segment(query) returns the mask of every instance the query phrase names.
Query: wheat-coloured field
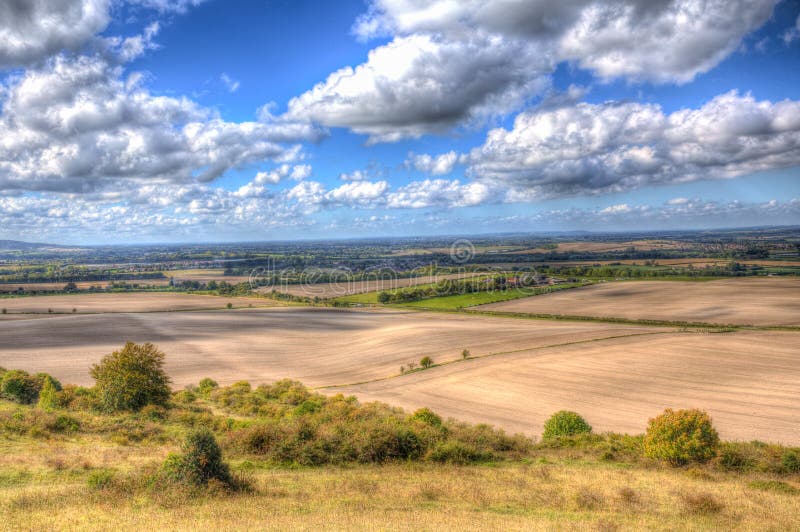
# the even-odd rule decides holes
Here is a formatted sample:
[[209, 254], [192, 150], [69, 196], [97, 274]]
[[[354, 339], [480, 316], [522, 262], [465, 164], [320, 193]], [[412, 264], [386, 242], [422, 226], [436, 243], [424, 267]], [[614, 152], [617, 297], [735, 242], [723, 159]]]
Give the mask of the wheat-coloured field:
[[364, 400], [379, 400], [412, 409], [427, 406], [444, 415], [473, 422], [489, 421], [508, 430], [539, 434], [546, 418], [555, 411], [567, 409], [581, 413], [597, 431], [643, 432], [649, 418], [668, 408], [701, 408], [709, 411], [723, 438], [741, 440], [758, 439], [800, 445], [800, 401], [800, 332], [742, 331], [733, 333], [672, 333], [628, 337], [513, 353], [449, 364], [389, 380], [339, 388], [342, 392], [355, 394]]
[[65, 382], [90, 385], [88, 367], [126, 341], [154, 342], [167, 353], [167, 370], [178, 388], [210, 376], [224, 385], [243, 379], [266, 383], [286, 376], [314, 386], [352, 383], [399, 374], [400, 367], [428, 355], [440, 362], [459, 358], [462, 349], [469, 348], [474, 354], [487, 354], [615, 336], [653, 332], [657, 329], [636, 326], [518, 320], [400, 311], [366, 311], [296, 308], [226, 310], [205, 312], [137, 313], [38, 317], [30, 320], [0, 320], [0, 366], [52, 373]]
[[[562, 407], [582, 412], [598, 430], [642, 432], [648, 419], [667, 407], [695, 407], [709, 409], [724, 437], [732, 439], [763, 439], [798, 444], [797, 399], [800, 395], [800, 333], [784, 331], [742, 331], [730, 333], [683, 332], [672, 328], [586, 322], [553, 321], [384, 310], [358, 311], [293, 307], [212, 311], [129, 313], [82, 315], [30, 315], [32, 319], [0, 319], [0, 366], [52, 373], [66, 383], [91, 384], [87, 368], [126, 341], [157, 343], [167, 354], [167, 369], [178, 388], [210, 375], [223, 384], [245, 379], [259, 384], [288, 376], [314, 386], [345, 385], [324, 390], [333, 393], [341, 391], [410, 408], [429, 406], [447, 416], [499, 425], [511, 431], [539, 434], [544, 418]], [[400, 368], [427, 355], [443, 366], [398, 376]], [[467, 348], [475, 359], [461, 361], [461, 350]]]
[[[62, 282], [34, 283], [0, 283], [0, 293], [13, 293], [21, 289], [27, 292], [45, 292], [62, 291], [67, 283], [67, 281]], [[159, 287], [168, 286], [169, 279], [143, 279], [141, 280], [136, 280], [114, 281], [130, 284], [136, 284], [140, 286], [155, 286]], [[110, 287], [113, 281], [80, 281], [75, 283], [76, 287], [81, 290], [88, 290], [94, 287], [104, 289]]]
[[639, 281], [604, 283], [555, 293], [484, 305], [475, 308], [490, 311], [596, 317], [611, 317], [725, 324], [758, 325], [800, 325], [800, 278], [794, 277], [728, 279], [700, 282], [662, 281]]
[[369, 280], [352, 280], [344, 279], [340, 282], [302, 284], [286, 284], [273, 287], [264, 287], [256, 290], [262, 292], [269, 292], [273, 290], [280, 292], [302, 297], [332, 298], [382, 290], [391, 290], [439, 282], [445, 280], [468, 278], [483, 274], [468, 272], [454, 274], [425, 276], [406, 278], [392, 278]]
[[176, 293], [154, 292], [152, 293], [118, 293], [72, 294], [7, 298], [0, 299], [0, 308], [5, 309], [8, 314], [0, 316], [0, 321], [19, 313], [48, 314], [79, 313], [124, 313], [180, 311], [225, 308], [229, 302], [236, 308], [253, 306], [258, 307], [273, 306], [273, 302], [260, 298], [227, 297]]

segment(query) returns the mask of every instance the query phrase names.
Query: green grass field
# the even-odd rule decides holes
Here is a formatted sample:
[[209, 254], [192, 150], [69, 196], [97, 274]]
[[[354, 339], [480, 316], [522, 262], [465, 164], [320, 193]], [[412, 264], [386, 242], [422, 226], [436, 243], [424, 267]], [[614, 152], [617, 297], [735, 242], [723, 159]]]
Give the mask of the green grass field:
[[[556, 286], [531, 289], [513, 289], [505, 291], [490, 291], [429, 298], [417, 301], [393, 304], [388, 306], [443, 310], [456, 310], [486, 304], [505, 301], [544, 294], [585, 285], [587, 283], [571, 283]], [[375, 291], [339, 297], [334, 300], [338, 303], [351, 304], [366, 304], [377, 305], [379, 291]], [[424, 284], [414, 288], [426, 288], [434, 284]]]
[[527, 297], [535, 296], [585, 285], [585, 283], [570, 283], [551, 287], [530, 289], [515, 289], [504, 291], [480, 292], [432, 298], [395, 305], [399, 306], [424, 309], [447, 310], [456, 310], [486, 304], [512, 300]]

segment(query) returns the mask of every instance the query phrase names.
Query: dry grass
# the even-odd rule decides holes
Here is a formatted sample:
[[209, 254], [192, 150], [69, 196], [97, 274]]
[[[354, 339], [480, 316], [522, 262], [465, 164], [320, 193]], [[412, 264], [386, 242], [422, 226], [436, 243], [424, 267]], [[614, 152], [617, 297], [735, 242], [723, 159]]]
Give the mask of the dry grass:
[[718, 280], [700, 283], [671, 281], [646, 281], [606, 283], [545, 295], [480, 306], [479, 309], [505, 312], [538, 313], [595, 317], [610, 317], [731, 324], [774, 325], [800, 325], [800, 278], [747, 278]]
[[[0, 489], [0, 511], [4, 516], [2, 527], [10, 529], [143, 529], [157, 523], [160, 530], [203, 529], [346, 530], [350, 529], [411, 530], [429, 529], [462, 530], [600, 529], [605, 530], [703, 530], [707, 528], [749, 530], [790, 530], [800, 526], [797, 495], [748, 488], [749, 476], [721, 476], [713, 481], [696, 480], [671, 470], [622, 469], [601, 464], [552, 463], [465, 467], [421, 465], [368, 466], [293, 470], [248, 468], [247, 474], [254, 484], [254, 492], [237, 495], [216, 494], [191, 498], [178, 493], [137, 493], [132, 496], [87, 488], [87, 471], [43, 470]], [[632, 491], [636, 496], [619, 496]]]

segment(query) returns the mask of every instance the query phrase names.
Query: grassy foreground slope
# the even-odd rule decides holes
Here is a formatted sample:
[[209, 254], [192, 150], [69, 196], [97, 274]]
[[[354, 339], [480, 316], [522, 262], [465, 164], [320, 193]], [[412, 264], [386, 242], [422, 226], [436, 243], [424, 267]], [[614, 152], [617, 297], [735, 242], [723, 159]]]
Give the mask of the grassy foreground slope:
[[[0, 527], [11, 529], [140, 529], [157, 523], [158, 529], [387, 529], [527, 530], [544, 528], [621, 529], [696, 529], [788, 530], [800, 527], [800, 450], [760, 443], [715, 443], [706, 462], [674, 467], [648, 456], [648, 440], [642, 436], [582, 433], [535, 440], [519, 435], [509, 435], [487, 426], [444, 420], [426, 408], [410, 413], [378, 403], [361, 404], [352, 397], [319, 395], [290, 380], [253, 388], [244, 381], [222, 389], [210, 380], [168, 396], [150, 395], [161, 404], [149, 403], [135, 411], [109, 410], [109, 385], [123, 374], [93, 371], [98, 381], [94, 388], [62, 387], [45, 375], [3, 374], [0, 408]], [[170, 474], [178, 452], [188, 453], [184, 442], [200, 428], [218, 441], [238, 487], [217, 482], [191, 483]], [[150, 374], [164, 377], [156, 363]], [[103, 375], [112, 379], [101, 385]]]

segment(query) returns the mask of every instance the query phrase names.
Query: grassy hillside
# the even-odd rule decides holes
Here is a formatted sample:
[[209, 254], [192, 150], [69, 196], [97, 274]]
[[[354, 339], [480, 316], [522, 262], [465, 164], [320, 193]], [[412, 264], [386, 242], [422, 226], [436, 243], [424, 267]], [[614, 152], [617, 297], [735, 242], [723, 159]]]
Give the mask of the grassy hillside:
[[[384, 529], [516, 529], [576, 527], [602, 529], [796, 529], [800, 524], [800, 450], [759, 443], [720, 443], [709, 461], [675, 467], [646, 456], [644, 436], [585, 433], [534, 440], [521, 435], [509, 435], [485, 425], [471, 425], [441, 418], [427, 409], [411, 413], [377, 403], [360, 404], [353, 397], [319, 395], [293, 381], [254, 388], [243, 382], [222, 389], [209, 380], [171, 395], [162, 405], [149, 404], [137, 411], [107, 411], [105, 390], [58, 385], [45, 376], [6, 372], [0, 386], [6, 400], [0, 400], [0, 511], [6, 528], [137, 529], [157, 523], [161, 528]], [[186, 437], [204, 427], [219, 443], [237, 486], [216, 482], [193, 484], [167, 473], [180, 452], [187, 453]], [[36, 394], [20, 395], [27, 388], [9, 387], [8, 382], [42, 384]]]

